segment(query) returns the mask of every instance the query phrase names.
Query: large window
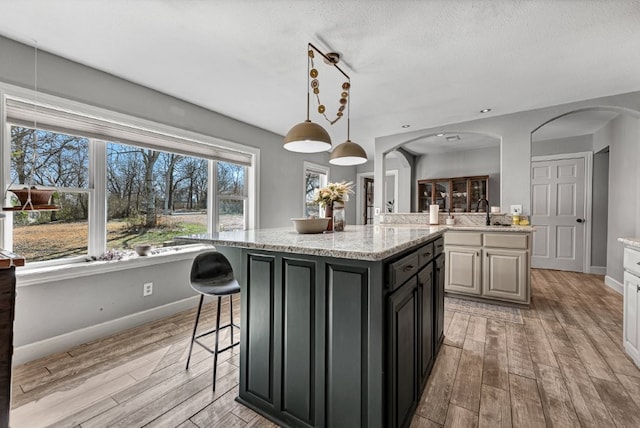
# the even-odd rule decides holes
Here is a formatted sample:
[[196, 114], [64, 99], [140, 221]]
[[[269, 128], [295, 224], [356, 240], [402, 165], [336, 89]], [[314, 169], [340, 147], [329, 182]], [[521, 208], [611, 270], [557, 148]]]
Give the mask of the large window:
[[156, 150], [115, 143], [107, 143], [107, 248], [112, 249], [127, 249], [143, 243], [158, 247], [174, 245], [173, 239], [178, 235], [182, 235], [207, 232], [208, 161], [205, 159]]
[[[22, 210], [13, 213], [13, 251], [24, 256], [30, 261], [38, 261], [65, 258], [87, 254], [89, 230], [88, 226], [89, 204], [89, 140], [85, 138], [19, 126], [11, 126], [11, 189], [55, 189], [49, 202], [60, 208], [56, 210]], [[14, 193], [9, 193], [9, 203], [16, 206], [23, 207]], [[33, 208], [34, 197], [27, 193], [30, 198], [24, 208]]]
[[329, 170], [327, 167], [315, 164], [309, 162], [305, 162], [304, 165], [304, 217], [314, 216], [319, 217], [324, 214], [319, 212], [319, 204], [313, 202], [315, 194], [318, 189], [327, 185], [328, 181]]
[[[0, 233], [0, 246], [25, 256], [29, 262], [62, 261], [71, 258], [99, 257], [109, 250], [129, 250], [141, 243], [148, 243], [155, 247], [174, 246], [176, 236], [210, 231], [244, 229], [255, 226], [255, 167], [258, 151], [230, 143], [228, 148], [207, 137], [44, 95], [38, 97], [48, 100], [48, 104], [37, 104], [18, 89], [21, 98], [6, 97], [6, 130], [10, 146], [1, 149], [2, 168], [1, 179], [4, 190], [49, 189], [54, 194], [44, 210], [19, 209], [21, 204], [14, 192], [6, 191], [4, 205], [14, 205], [14, 211], [7, 211], [7, 218]], [[95, 112], [106, 115], [101, 119]], [[51, 106], [61, 102], [60, 108]]]
[[245, 166], [220, 161], [215, 163], [216, 169], [216, 187], [217, 223], [219, 226], [219, 230], [241, 230], [246, 228], [246, 216], [245, 216], [247, 197], [247, 189], [246, 182], [247, 170]]

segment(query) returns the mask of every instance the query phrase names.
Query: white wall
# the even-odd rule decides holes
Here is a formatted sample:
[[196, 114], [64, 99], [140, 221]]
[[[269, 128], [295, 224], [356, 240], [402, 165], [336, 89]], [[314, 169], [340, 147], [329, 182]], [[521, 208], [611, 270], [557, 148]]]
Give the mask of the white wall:
[[[291, 226], [289, 218], [301, 216], [303, 196], [303, 164], [305, 160], [328, 166], [329, 153], [315, 154], [292, 153], [283, 149], [283, 136], [241, 122], [114, 76], [39, 50], [38, 63], [38, 90], [42, 92], [237, 143], [260, 148], [261, 163], [258, 180], [260, 194], [258, 219], [260, 227]], [[112, 273], [60, 283], [45, 283], [20, 289], [17, 300], [14, 341], [18, 346], [116, 319], [181, 299], [190, 294], [189, 287], [185, 288], [188, 262], [167, 265], [160, 270], [157, 266], [130, 269], [122, 273]], [[0, 36], [0, 81], [32, 89], [34, 82], [34, 61], [33, 48]], [[331, 167], [330, 178], [334, 181], [355, 181], [355, 167]], [[157, 277], [157, 283], [153, 298], [140, 299], [141, 281]], [[347, 207], [348, 222], [353, 223], [355, 219], [355, 202], [350, 201]]]
[[491, 206], [500, 206], [500, 148], [498, 146], [489, 148], [434, 154], [429, 154], [418, 157], [416, 164], [416, 179], [429, 179], [459, 177], [466, 176], [489, 175], [489, 202]]
[[567, 138], [554, 139], [537, 141], [533, 141], [531, 145], [531, 152], [532, 156], [542, 156], [560, 154], [585, 152], [593, 150], [593, 135], [587, 135], [575, 136]]
[[640, 195], [640, 187], [638, 183], [640, 176], [639, 170], [640, 162], [640, 120], [626, 115], [621, 115], [611, 121], [611, 140], [609, 158], [609, 199], [607, 253], [607, 275], [622, 284], [623, 280], [623, 245], [616, 239], [620, 237], [640, 237], [640, 230], [638, 226]]
[[591, 267], [600, 267], [606, 269], [607, 263], [607, 246], [602, 244], [608, 242], [608, 212], [610, 208], [608, 203], [609, 197], [609, 154], [608, 149], [594, 154], [593, 161], [592, 211], [591, 220], [591, 238], [592, 242], [591, 249]]

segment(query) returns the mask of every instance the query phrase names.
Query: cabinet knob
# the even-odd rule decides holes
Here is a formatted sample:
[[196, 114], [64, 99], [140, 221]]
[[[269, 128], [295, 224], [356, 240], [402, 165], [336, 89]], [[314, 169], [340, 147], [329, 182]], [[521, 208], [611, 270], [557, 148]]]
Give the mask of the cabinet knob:
[[585, 222], [585, 219], [579, 218], [575, 220], [579, 223], [581, 223]]

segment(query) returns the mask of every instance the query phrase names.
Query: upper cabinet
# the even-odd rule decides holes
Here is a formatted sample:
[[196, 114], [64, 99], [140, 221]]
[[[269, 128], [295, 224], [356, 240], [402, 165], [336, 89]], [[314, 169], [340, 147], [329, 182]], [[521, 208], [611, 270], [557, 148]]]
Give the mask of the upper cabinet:
[[476, 211], [480, 199], [488, 199], [488, 186], [489, 176], [474, 176], [472, 177], [459, 177], [439, 179], [432, 179], [418, 180], [418, 212], [423, 211], [428, 211], [431, 204], [438, 204], [440, 211], [463, 212], [467, 212]]

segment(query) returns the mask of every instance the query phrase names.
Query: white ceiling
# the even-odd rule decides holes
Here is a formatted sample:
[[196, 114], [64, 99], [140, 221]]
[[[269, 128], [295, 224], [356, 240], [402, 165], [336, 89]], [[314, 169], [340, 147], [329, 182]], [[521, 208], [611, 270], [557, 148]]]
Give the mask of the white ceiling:
[[[593, 0], [462, 0], [458, 1], [370, 0], [270, 0], [197, 0], [0, 0], [2, 15], [1, 35], [31, 44], [36, 40], [39, 48], [113, 74], [282, 135], [305, 118], [306, 44], [310, 41], [324, 51], [335, 50], [341, 54], [352, 84], [351, 139], [363, 145], [372, 154], [374, 137], [603, 96], [640, 90], [640, 0], [597, 1]], [[319, 65], [322, 98], [329, 112], [335, 112], [340, 91], [336, 71]], [[344, 120], [331, 127], [314, 111], [311, 118], [329, 129], [335, 144], [346, 140], [346, 124]], [[492, 112], [481, 116], [479, 109], [490, 107]]]

